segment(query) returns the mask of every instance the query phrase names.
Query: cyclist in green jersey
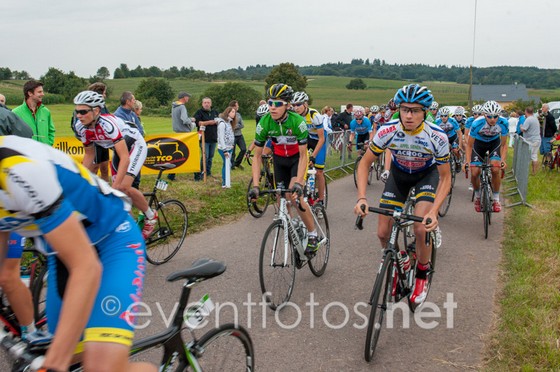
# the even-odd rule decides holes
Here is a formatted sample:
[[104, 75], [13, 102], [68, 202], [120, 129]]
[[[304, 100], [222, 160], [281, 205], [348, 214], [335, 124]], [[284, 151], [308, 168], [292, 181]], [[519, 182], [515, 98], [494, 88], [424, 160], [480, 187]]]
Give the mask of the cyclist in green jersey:
[[[290, 196], [294, 202], [299, 198], [300, 205], [305, 211], [297, 210], [308, 231], [308, 244], [306, 248], [306, 255], [312, 255], [318, 248], [317, 234], [310, 208], [303, 198], [303, 188], [307, 168], [308, 158], [307, 149], [308, 135], [307, 124], [304, 118], [292, 111], [288, 110], [288, 106], [293, 97], [294, 92], [291, 87], [285, 84], [274, 84], [267, 91], [269, 112], [262, 117], [256, 128], [254, 158], [252, 169], [253, 184], [258, 185], [260, 176], [262, 159], [261, 155], [268, 138], [273, 142], [273, 153], [274, 175], [277, 184], [281, 182], [295, 192]], [[259, 194], [259, 187], [255, 186], [249, 192], [249, 197], [253, 200], [257, 199]]]

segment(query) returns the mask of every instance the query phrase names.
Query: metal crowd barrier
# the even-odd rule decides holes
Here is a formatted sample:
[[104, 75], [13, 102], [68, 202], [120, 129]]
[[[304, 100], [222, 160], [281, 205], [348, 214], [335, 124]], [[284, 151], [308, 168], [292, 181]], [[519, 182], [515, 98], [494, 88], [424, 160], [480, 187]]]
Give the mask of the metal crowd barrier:
[[518, 195], [520, 197], [520, 201], [505, 206], [507, 207], [512, 207], [520, 205], [524, 205], [533, 208], [527, 201], [528, 183], [531, 164], [531, 153], [530, 144], [522, 137], [518, 135], [515, 135], [514, 144], [513, 162], [511, 170], [505, 180], [507, 182], [514, 182], [514, 185], [505, 190], [507, 196], [514, 196]]
[[327, 139], [327, 157], [325, 165], [325, 176], [330, 179], [328, 172], [335, 170], [340, 170], [348, 174], [352, 173], [357, 151], [354, 144], [351, 151], [348, 151], [348, 147], [350, 132], [351, 131], [348, 130], [344, 131], [334, 131], [328, 134]]

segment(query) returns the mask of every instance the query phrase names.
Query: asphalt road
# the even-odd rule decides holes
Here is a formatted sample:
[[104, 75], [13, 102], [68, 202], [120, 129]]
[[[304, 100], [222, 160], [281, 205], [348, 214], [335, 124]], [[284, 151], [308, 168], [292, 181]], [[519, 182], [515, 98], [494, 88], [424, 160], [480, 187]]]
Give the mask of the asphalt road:
[[[394, 312], [392, 327], [382, 330], [374, 361], [366, 363], [363, 356], [366, 331], [365, 327], [369, 309], [367, 305], [382, 252], [376, 236], [376, 218], [372, 215], [365, 220], [363, 232], [354, 230], [355, 217], [352, 211], [356, 198], [356, 191], [351, 176], [329, 183], [328, 215], [331, 231], [331, 254], [326, 273], [320, 278], [314, 277], [306, 266], [296, 272], [296, 283], [290, 305], [277, 314], [262, 305], [258, 274], [258, 255], [263, 234], [273, 217], [272, 207], [261, 219], [254, 219], [248, 214], [236, 222], [188, 236], [184, 247], [172, 261], [160, 267], [148, 266], [143, 298], [153, 315], [141, 318], [146, 328], [137, 331], [137, 338], [156, 333], [164, 327], [164, 319], [169, 317], [178, 298], [181, 283], [167, 283], [164, 278], [172, 272], [188, 267], [196, 258], [207, 257], [225, 261], [228, 267], [224, 275], [199, 284], [194, 290], [192, 302], [208, 293], [218, 307], [208, 319], [212, 325], [233, 320], [237, 316], [238, 322], [249, 330], [254, 343], [257, 369], [270, 371], [377, 370], [428, 369], [441, 371], [475, 369], [481, 364], [484, 338], [492, 322], [498, 263], [500, 259], [500, 245], [503, 229], [503, 214], [494, 215], [489, 238], [485, 241], [483, 234], [482, 216], [475, 213], [464, 176], [460, 175], [455, 186], [452, 204], [448, 215], [440, 220], [443, 238], [431, 291], [422, 311], [410, 315], [404, 300]], [[376, 180], [367, 190], [370, 204], [376, 204], [383, 186]], [[6, 370], [6, 355], [1, 353], [0, 370]], [[143, 358], [154, 361], [160, 357], [155, 352]]]

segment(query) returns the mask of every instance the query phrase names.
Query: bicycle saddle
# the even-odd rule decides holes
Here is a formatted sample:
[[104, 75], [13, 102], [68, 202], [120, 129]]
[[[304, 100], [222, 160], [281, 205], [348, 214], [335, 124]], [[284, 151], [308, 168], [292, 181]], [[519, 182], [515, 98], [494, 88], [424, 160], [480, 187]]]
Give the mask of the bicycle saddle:
[[176, 272], [169, 275], [166, 279], [167, 281], [172, 282], [176, 281], [180, 279], [186, 279], [190, 281], [196, 281], [208, 279], [217, 276], [221, 275], [226, 269], [225, 263], [206, 258], [202, 258], [195, 261], [191, 267], [185, 270]]

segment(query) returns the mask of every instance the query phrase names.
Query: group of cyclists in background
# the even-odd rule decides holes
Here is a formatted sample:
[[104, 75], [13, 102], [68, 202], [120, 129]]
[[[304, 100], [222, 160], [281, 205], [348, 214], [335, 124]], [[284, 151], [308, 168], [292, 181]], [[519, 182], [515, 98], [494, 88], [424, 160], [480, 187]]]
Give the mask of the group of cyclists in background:
[[[85, 90], [75, 97], [76, 134], [87, 149], [83, 165], [78, 163], [65, 154], [46, 145], [13, 136], [0, 136], [0, 205], [0, 258], [6, 257], [10, 232], [38, 239], [49, 264], [47, 311], [50, 330], [55, 336], [43, 362], [44, 370], [63, 371], [68, 368], [76, 350], [82, 352], [85, 369], [156, 371], [155, 367], [146, 363], [129, 363], [128, 357], [133, 337], [133, 321], [125, 311], [117, 316], [109, 316], [102, 311], [102, 299], [108, 295], [118, 296], [123, 308], [141, 299], [145, 269], [145, 240], [158, 214], [149, 208], [143, 195], [131, 185], [146, 156], [146, 143], [136, 130], [112, 115], [101, 112], [105, 104], [103, 94]], [[351, 142], [367, 146], [358, 170], [357, 197], [354, 212], [362, 217], [368, 214], [367, 174], [372, 163], [385, 151], [389, 154], [383, 179], [385, 184], [378, 206], [391, 210], [402, 208], [411, 188], [415, 188], [416, 198], [415, 214], [424, 217], [423, 223], [414, 223], [418, 257], [416, 280], [410, 300], [421, 305], [426, 297], [432, 247], [425, 244], [424, 235], [438, 227], [438, 211], [451, 187], [450, 152], [464, 152], [466, 160], [462, 167], [471, 170], [475, 210], [481, 210], [477, 168], [487, 151], [495, 166], [493, 212], [501, 212], [499, 170], [506, 167], [508, 128], [502, 117], [500, 104], [492, 101], [473, 107], [469, 118], [461, 106], [452, 113], [445, 107], [440, 109], [430, 90], [415, 83], [400, 88], [387, 105], [355, 109], [349, 126]], [[252, 166], [253, 187], [247, 192], [251, 200], [259, 199], [259, 180], [263, 154], [272, 154], [275, 180], [292, 190], [290, 198], [303, 206], [298, 212], [308, 231], [306, 255], [312, 256], [319, 248], [314, 220], [304, 198], [304, 187], [308, 166], [315, 166], [319, 203], [323, 201], [326, 184], [324, 170], [327, 154], [327, 133], [334, 129], [331, 116], [310, 107], [307, 92], [294, 92], [290, 86], [279, 82], [267, 88], [267, 102], [258, 107]], [[10, 259], [18, 259], [18, 254], [8, 253], [8, 259], [2, 260], [2, 287], [22, 324], [33, 331], [30, 291], [19, 284], [19, 267], [8, 272]], [[96, 162], [93, 144], [115, 150], [113, 187], [91, 173]], [[388, 242], [392, 218], [379, 215], [377, 235], [383, 247]], [[147, 216], [144, 231], [140, 231], [129, 212], [132, 203]]]

